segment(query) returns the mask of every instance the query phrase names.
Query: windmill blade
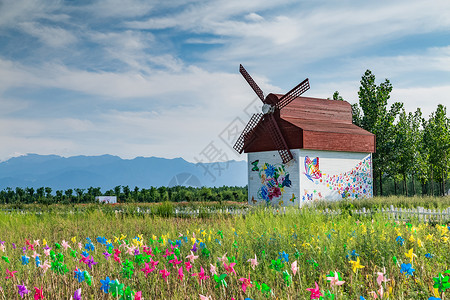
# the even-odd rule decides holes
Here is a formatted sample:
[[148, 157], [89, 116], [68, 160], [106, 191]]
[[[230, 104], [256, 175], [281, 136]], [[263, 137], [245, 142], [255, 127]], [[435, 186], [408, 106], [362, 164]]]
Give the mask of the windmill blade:
[[259, 114], [254, 114], [247, 124], [243, 131], [237, 140], [233, 147], [237, 152], [241, 154], [243, 152], [245, 143], [248, 139], [253, 137], [254, 130], [263, 118], [263, 114], [261, 113], [257, 113]]
[[280, 109], [284, 107], [297, 97], [298, 97], [310, 88], [309, 82], [308, 78], [307, 78], [282, 97], [280, 99], [275, 105], [278, 109]]
[[293, 156], [289, 149], [285, 140], [281, 132], [279, 127], [273, 114], [268, 114], [268, 119], [267, 126], [270, 132], [271, 137], [281, 157], [284, 164], [288, 162], [293, 159]]
[[265, 100], [263, 92], [252, 78], [242, 65], [243, 64], [240, 64], [240, 68], [239, 70], [242, 75], [248, 83], [258, 96], [261, 100], [261, 101], [265, 103], [264, 98]]

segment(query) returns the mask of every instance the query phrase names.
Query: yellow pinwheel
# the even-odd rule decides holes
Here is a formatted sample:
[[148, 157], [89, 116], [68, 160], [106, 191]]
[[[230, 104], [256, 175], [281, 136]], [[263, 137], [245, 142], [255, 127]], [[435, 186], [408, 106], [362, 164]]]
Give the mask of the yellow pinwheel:
[[365, 267], [364, 266], [360, 264], [360, 260], [358, 256], [356, 261], [350, 260], [350, 262], [352, 265], [352, 269], [355, 274], [357, 270], [357, 269], [361, 269]]
[[405, 253], [405, 256], [408, 258], [410, 258], [410, 263], [412, 263], [414, 257], [417, 257], [417, 255], [413, 253], [413, 248], [412, 248], [407, 252], [409, 253]]

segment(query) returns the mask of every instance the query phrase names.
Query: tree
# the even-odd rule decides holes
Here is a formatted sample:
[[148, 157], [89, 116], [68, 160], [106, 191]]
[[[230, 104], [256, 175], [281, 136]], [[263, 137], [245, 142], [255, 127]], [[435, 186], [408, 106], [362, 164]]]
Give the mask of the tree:
[[432, 183], [435, 178], [439, 185], [439, 194], [443, 196], [446, 190], [445, 183], [448, 176], [448, 172], [450, 163], [450, 122], [446, 115], [446, 109], [443, 105], [439, 104], [435, 112], [432, 113], [428, 121], [424, 123], [424, 139], [426, 143], [429, 156], [429, 162], [431, 166], [431, 179], [432, 193], [434, 194], [433, 184]]
[[[359, 99], [359, 105], [362, 110], [361, 127], [376, 135], [376, 151], [373, 155], [373, 165], [374, 177], [378, 176], [379, 180], [380, 195], [383, 195], [382, 181], [384, 173], [387, 169], [389, 160], [389, 156], [392, 152], [394, 143], [393, 135], [395, 130], [394, 125], [394, 121], [403, 105], [403, 103], [395, 102], [388, 111], [387, 107], [388, 101], [392, 90], [392, 86], [388, 79], [379, 85], [375, 85], [375, 75], [367, 69], [361, 80], [361, 85], [358, 93]], [[376, 194], [376, 188], [374, 188], [374, 194]]]

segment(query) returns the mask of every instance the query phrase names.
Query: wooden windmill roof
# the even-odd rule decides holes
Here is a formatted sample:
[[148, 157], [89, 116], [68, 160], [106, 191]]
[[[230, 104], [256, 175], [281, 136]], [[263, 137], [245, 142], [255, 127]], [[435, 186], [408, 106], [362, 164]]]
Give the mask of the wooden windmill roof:
[[[375, 135], [353, 124], [351, 106], [348, 102], [344, 101], [331, 100], [306, 97], [298, 97], [274, 115], [288, 146], [291, 149], [309, 149], [320, 150], [375, 153]], [[244, 152], [255, 152], [276, 150], [266, 127], [267, 120], [263, 120], [257, 127], [255, 133], [256, 138], [248, 145], [244, 145]], [[268, 96], [280, 98], [284, 95], [272, 94]]]

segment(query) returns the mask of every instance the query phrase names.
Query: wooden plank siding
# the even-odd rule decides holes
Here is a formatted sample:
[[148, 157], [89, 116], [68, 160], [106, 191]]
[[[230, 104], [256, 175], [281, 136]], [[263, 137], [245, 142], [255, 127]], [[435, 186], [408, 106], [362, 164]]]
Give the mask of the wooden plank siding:
[[[369, 132], [353, 124], [352, 123], [351, 105], [345, 101], [330, 100], [305, 97], [298, 97], [279, 112], [275, 112], [274, 116], [277, 122], [289, 148], [292, 149], [307, 149], [336, 151], [359, 152], [371, 153], [375, 152], [375, 136]], [[269, 151], [277, 150], [274, 145], [266, 128], [266, 119], [256, 129], [255, 134], [256, 138], [250, 143], [243, 146], [246, 153], [252, 152]], [[275, 95], [278, 99], [283, 95]]]

